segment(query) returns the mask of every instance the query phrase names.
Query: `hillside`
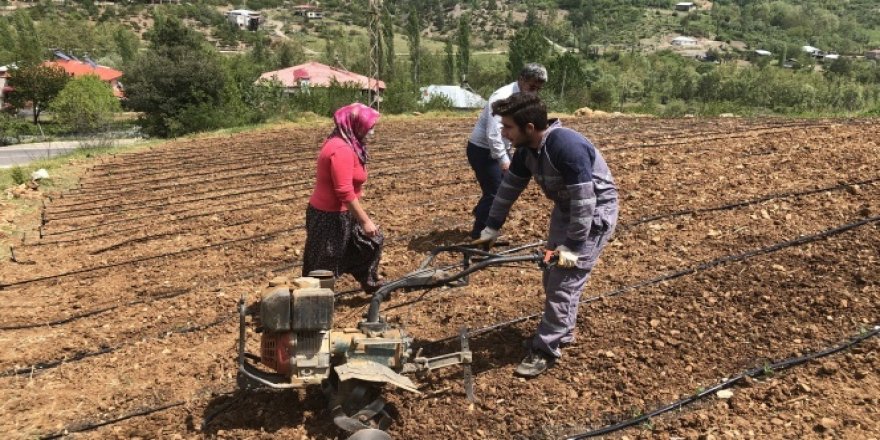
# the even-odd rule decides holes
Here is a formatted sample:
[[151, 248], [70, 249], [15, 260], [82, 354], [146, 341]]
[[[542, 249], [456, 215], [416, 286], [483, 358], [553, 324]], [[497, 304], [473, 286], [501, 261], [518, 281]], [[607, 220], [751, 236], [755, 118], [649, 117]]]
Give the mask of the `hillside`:
[[[741, 41], [747, 48], [763, 48], [775, 52], [808, 44], [833, 52], [856, 55], [880, 45], [880, 6], [869, 0], [838, 1], [816, 0], [798, 1], [698, 0], [690, 12], [675, 11], [675, 0], [552, 0], [521, 2], [498, 0], [475, 0], [463, 3], [446, 0], [393, 0], [384, 2], [384, 10], [394, 24], [396, 53], [403, 56], [408, 49], [408, 39], [404, 38], [410, 13], [417, 13], [423, 46], [430, 51], [442, 51], [445, 40], [456, 37], [463, 14], [468, 16], [472, 47], [477, 51], [504, 52], [515, 31], [525, 26], [542, 25], [549, 39], [565, 47], [592, 48], [624, 48], [646, 52], [655, 51], [663, 40], [679, 34], [719, 41]], [[366, 38], [366, 26], [369, 18], [367, 1], [322, 1], [323, 20], [309, 20], [294, 14], [292, 7], [298, 2], [278, 0], [247, 0], [241, 3], [212, 0], [173, 3], [136, 1], [128, 2], [27, 2], [3, 0], [0, 21], [0, 35], [8, 35], [17, 10], [27, 10], [42, 38], [50, 45], [74, 53], [87, 53], [100, 57], [112, 55], [113, 49], [104, 35], [123, 27], [142, 37], [157, 13], [177, 16], [201, 32], [217, 46], [229, 50], [243, 49], [256, 43], [254, 33], [240, 30], [229, 23], [224, 14], [231, 9], [246, 8], [261, 12], [263, 21], [262, 32], [273, 40], [295, 39], [303, 44], [307, 54], [318, 55], [326, 50], [327, 43], [342, 35], [352, 38]], [[0, 63], [11, 62], [8, 47], [0, 47]]]
[[[379, 10], [380, 29], [378, 76], [389, 86], [382, 93], [383, 111], [395, 113], [449, 108], [442, 100], [429, 106], [420, 102], [420, 87], [431, 84], [456, 84], [463, 80], [483, 97], [514, 77], [525, 62], [544, 62], [550, 77], [544, 95], [553, 111], [572, 112], [581, 108], [671, 116], [733, 114], [840, 115], [880, 113], [880, 68], [868, 51], [880, 47], [880, 6], [865, 0], [852, 0], [843, 5], [828, 0], [742, 0], [696, 1], [686, 7], [671, 0], [548, 0], [523, 2], [480, 0], [458, 3], [446, 0], [389, 0]], [[368, 1], [328, 0], [320, 3], [321, 17], [308, 17], [301, 4], [279, 0], [246, 0], [242, 3], [213, 0], [170, 2], [166, 0], [118, 2], [17, 2], [0, 0], [0, 66], [15, 63], [31, 66], [51, 57], [54, 49], [124, 71], [130, 111], [150, 112], [136, 103], [155, 100], [153, 96], [136, 96], [139, 90], [154, 93], [153, 80], [167, 78], [171, 67], [194, 61], [167, 58], [185, 45], [186, 53], [197, 55], [199, 68], [178, 70], [178, 81], [200, 84], [216, 80], [216, 86], [205, 91], [210, 99], [196, 93], [184, 108], [164, 108], [170, 114], [193, 112], [180, 132], [290, 118], [303, 111], [326, 115], [341, 101], [370, 100], [355, 91], [330, 91], [326, 96], [290, 99], [295, 90], [273, 93], [253, 84], [261, 73], [313, 60], [363, 74], [371, 71]], [[259, 15], [260, 26], [250, 30], [230, 21], [227, 12], [247, 7]], [[194, 91], [194, 87], [169, 85], [167, 98]], [[229, 119], [223, 122], [203, 116], [213, 111]], [[806, 45], [817, 47], [810, 54], [802, 49]], [[217, 74], [197, 77], [211, 68]], [[153, 120], [176, 120], [166, 114]]]

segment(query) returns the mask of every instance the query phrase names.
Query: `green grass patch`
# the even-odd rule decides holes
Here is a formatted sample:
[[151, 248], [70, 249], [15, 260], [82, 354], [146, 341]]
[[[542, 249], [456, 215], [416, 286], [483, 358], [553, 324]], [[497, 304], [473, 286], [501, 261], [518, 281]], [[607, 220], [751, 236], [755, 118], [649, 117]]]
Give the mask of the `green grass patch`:
[[64, 189], [71, 187], [78, 178], [79, 168], [67, 166], [85, 162], [90, 159], [113, 154], [127, 153], [141, 150], [151, 145], [156, 145], [156, 141], [147, 142], [131, 145], [117, 146], [110, 140], [82, 140], [79, 147], [75, 150], [65, 154], [50, 158], [38, 159], [26, 164], [0, 170], [0, 189], [4, 190], [10, 187], [30, 180], [30, 176], [33, 171], [43, 168], [49, 172], [50, 178], [40, 182], [41, 187]]

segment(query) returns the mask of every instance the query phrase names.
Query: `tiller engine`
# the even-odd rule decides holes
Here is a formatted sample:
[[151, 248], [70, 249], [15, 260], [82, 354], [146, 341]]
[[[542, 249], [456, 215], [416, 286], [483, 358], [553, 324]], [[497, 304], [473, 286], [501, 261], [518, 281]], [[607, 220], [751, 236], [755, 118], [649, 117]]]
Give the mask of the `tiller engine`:
[[[542, 262], [546, 257], [540, 253], [509, 255], [514, 252], [539, 246], [535, 243], [495, 254], [464, 246], [436, 248], [415, 272], [385, 285], [374, 294], [365, 320], [355, 328], [333, 329], [335, 294], [333, 290], [334, 280], [331, 273], [317, 270], [308, 276], [292, 280], [282, 277], [271, 280], [258, 302], [246, 307], [245, 297], [239, 303], [240, 326], [238, 386], [244, 389], [264, 387], [286, 389], [321, 386], [328, 398], [335, 425], [349, 432], [371, 429], [385, 429], [391, 422], [379, 389], [386, 384], [419, 394], [418, 386], [403, 374], [430, 372], [436, 369], [459, 364], [464, 366], [467, 399], [473, 400], [473, 380], [470, 368], [472, 355], [469, 349], [466, 328], [460, 331], [461, 351], [428, 358], [412, 352], [412, 339], [403, 328], [385, 322], [379, 315], [379, 306], [394, 290], [403, 289], [409, 290], [467, 284], [467, 275], [486, 267], [521, 262]], [[438, 253], [462, 253], [462, 263], [441, 268], [430, 267]], [[260, 355], [254, 355], [245, 351], [249, 316], [253, 330], [260, 333]], [[251, 362], [262, 364], [264, 368], [259, 368]]]

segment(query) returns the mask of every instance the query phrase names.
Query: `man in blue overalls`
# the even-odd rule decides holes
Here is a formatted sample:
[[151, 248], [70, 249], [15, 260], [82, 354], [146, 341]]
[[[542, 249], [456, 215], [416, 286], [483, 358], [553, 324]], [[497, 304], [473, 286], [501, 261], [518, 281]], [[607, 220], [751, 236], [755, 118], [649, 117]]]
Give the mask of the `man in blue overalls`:
[[600, 152], [580, 133], [562, 126], [558, 120], [548, 121], [546, 106], [535, 94], [519, 93], [493, 104], [493, 112], [502, 118], [502, 133], [517, 149], [492, 205], [486, 224], [475, 244], [495, 242], [513, 204], [533, 177], [554, 205], [550, 220], [547, 247], [558, 256], [558, 263], [544, 272], [543, 283], [546, 297], [543, 316], [536, 333], [529, 343], [529, 353], [516, 369], [516, 375], [533, 378], [550, 368], [561, 355], [560, 346], [573, 342], [579, 303], [582, 291], [602, 250], [615, 230], [618, 213], [617, 189], [608, 167]]

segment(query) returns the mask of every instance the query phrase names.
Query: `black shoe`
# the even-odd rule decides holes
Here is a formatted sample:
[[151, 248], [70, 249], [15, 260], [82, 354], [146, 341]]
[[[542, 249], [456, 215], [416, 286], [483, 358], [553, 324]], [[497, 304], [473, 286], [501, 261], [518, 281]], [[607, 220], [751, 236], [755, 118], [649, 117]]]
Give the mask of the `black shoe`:
[[515, 374], [522, 377], [529, 378], [533, 378], [543, 373], [548, 369], [555, 365], [556, 358], [541, 351], [536, 350], [530, 352], [515, 369]]

